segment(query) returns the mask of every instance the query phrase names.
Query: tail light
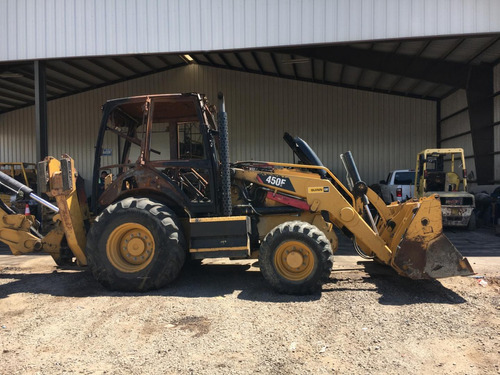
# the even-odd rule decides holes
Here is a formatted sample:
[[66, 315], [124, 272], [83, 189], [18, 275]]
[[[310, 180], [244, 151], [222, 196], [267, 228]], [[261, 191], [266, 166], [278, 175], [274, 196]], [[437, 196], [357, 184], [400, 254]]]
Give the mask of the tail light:
[[426, 169], [424, 172], [424, 178], [427, 179], [428, 175], [428, 173]]
[[467, 173], [466, 169], [463, 169], [463, 177], [464, 179], [467, 178]]
[[396, 196], [399, 198], [403, 197], [402, 196], [402, 188], [397, 188], [396, 191]]

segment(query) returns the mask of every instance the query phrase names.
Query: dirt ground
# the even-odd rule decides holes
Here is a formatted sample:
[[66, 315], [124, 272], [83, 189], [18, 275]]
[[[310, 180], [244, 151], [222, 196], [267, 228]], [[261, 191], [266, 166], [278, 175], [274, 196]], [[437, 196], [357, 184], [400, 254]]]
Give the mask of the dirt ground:
[[159, 291], [141, 295], [110, 292], [104, 289], [86, 271], [56, 268], [49, 256], [0, 256], [0, 374], [7, 374], [303, 374], [500, 374], [500, 261], [498, 257], [469, 258], [478, 275], [485, 278], [460, 277], [435, 281], [413, 281], [399, 277], [391, 269], [351, 255], [335, 256], [334, 271], [321, 294], [300, 297], [276, 294], [270, 290], [259, 272], [247, 261], [236, 264], [223, 261], [186, 269], [174, 284]]

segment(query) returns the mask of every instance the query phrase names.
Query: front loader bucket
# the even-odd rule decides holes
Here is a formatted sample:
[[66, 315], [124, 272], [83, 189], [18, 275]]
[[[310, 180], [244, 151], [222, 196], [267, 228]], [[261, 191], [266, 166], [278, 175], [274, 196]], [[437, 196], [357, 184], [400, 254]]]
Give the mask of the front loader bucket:
[[474, 273], [467, 259], [462, 256], [461, 254], [443, 233], [442, 228], [442, 218], [440, 200], [434, 197], [430, 197], [421, 201], [418, 209], [395, 253], [392, 261], [392, 265], [400, 273], [412, 279], [420, 279], [441, 278], [455, 276], [466, 276]]

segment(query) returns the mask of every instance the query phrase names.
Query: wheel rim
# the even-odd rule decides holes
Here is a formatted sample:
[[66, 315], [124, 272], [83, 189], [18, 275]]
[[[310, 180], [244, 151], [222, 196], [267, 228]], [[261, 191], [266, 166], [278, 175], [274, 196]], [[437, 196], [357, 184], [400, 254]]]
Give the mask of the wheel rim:
[[287, 241], [280, 244], [277, 249], [274, 256], [274, 262], [276, 269], [281, 276], [292, 281], [299, 281], [307, 278], [313, 271], [315, 262], [314, 255], [311, 249], [303, 243], [299, 241]]
[[155, 244], [154, 239], [150, 231], [142, 225], [137, 223], [126, 223], [119, 226], [112, 231], [108, 239], [106, 246], [107, 257], [113, 266], [120, 271], [127, 273], [131, 273], [139, 271], [147, 267], [151, 262], [153, 258], [155, 250]]

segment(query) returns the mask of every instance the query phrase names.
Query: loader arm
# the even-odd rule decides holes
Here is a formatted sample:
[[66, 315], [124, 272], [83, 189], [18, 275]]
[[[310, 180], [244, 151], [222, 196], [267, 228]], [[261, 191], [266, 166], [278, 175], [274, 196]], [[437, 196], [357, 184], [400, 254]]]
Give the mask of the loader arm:
[[[238, 163], [234, 169], [234, 179], [256, 184], [269, 189], [269, 194], [281, 195], [304, 203], [304, 209], [320, 213], [343, 232], [351, 237], [364, 253], [371, 255], [395, 269], [399, 274], [413, 278], [430, 278], [469, 274], [473, 272], [469, 264], [442, 233], [441, 213], [439, 199], [434, 196], [402, 204], [386, 206], [381, 199], [370, 189], [366, 189], [364, 196], [354, 196], [326, 167], [309, 165], [265, 162]], [[372, 203], [378, 213], [378, 218], [375, 229], [364, 217], [364, 209], [366, 201]], [[327, 177], [323, 179], [317, 170], [322, 170]]]

